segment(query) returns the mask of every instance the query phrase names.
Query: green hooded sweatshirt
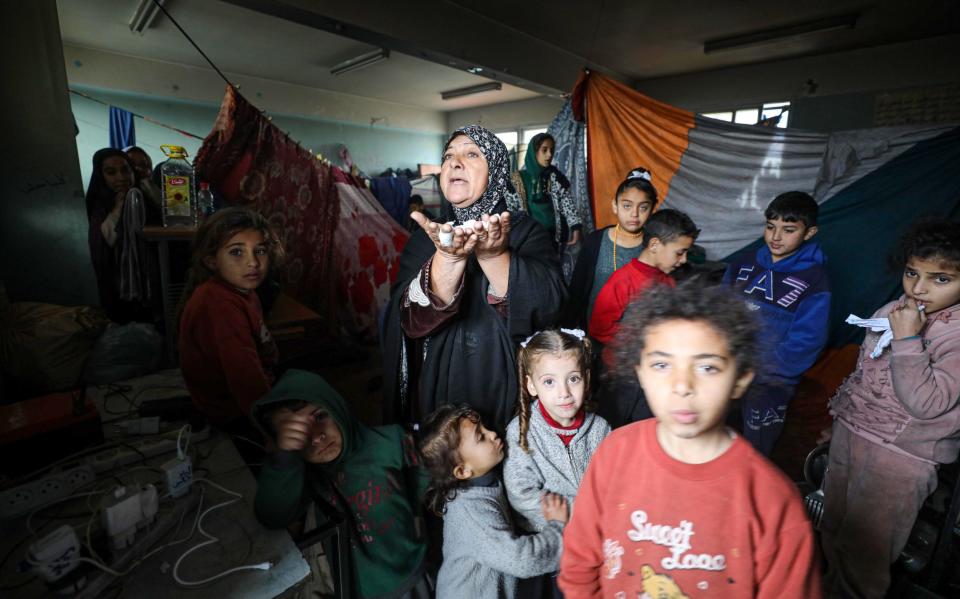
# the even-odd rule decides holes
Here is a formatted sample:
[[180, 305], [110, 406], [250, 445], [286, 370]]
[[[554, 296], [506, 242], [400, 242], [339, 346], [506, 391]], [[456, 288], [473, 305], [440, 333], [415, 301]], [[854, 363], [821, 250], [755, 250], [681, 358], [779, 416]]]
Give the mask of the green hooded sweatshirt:
[[[410, 439], [400, 426], [394, 425], [371, 428], [357, 422], [350, 413], [345, 399], [321, 377], [313, 373], [292, 369], [284, 374], [269, 393], [255, 404], [254, 413], [262, 423], [276, 401], [305, 400], [327, 411], [339, 427], [343, 438], [342, 452], [333, 462], [326, 464], [307, 464], [300, 453], [280, 450], [268, 455], [259, 474], [255, 510], [258, 519], [269, 528], [283, 528], [304, 515], [307, 506], [316, 496], [346, 514], [351, 529], [350, 550], [354, 595], [366, 599], [401, 595], [419, 580], [426, 551], [426, 541], [418, 538], [415, 521], [429, 478]], [[317, 520], [321, 525], [328, 519], [318, 509]]]

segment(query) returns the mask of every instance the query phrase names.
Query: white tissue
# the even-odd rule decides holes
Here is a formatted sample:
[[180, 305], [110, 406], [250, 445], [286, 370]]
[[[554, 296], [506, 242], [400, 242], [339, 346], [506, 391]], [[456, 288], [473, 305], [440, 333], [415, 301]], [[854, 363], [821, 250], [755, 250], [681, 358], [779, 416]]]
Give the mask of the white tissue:
[[893, 333], [890, 326], [888, 318], [875, 318], [863, 319], [851, 314], [846, 319], [846, 323], [856, 326], [867, 328], [874, 332], [882, 332], [880, 338], [870, 354], [871, 359], [877, 359], [882, 353], [885, 348], [889, 346], [893, 339]]

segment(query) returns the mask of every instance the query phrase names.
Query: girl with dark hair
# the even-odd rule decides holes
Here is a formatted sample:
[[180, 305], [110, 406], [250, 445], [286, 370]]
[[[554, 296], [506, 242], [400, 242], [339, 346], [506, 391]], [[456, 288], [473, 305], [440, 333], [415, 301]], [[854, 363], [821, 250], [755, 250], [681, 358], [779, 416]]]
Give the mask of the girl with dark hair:
[[870, 328], [864, 340], [855, 372], [846, 379], [828, 405], [834, 420], [825, 481], [821, 536], [827, 564], [826, 590], [829, 597], [884, 597], [891, 581], [891, 566], [904, 549], [921, 508], [937, 486], [939, 465], [955, 462], [960, 451], [960, 282], [960, 222], [934, 220], [917, 223], [901, 238], [893, 260], [900, 272], [903, 295], [877, 310], [870, 320], [886, 326]]
[[540, 133], [533, 137], [527, 147], [523, 167], [512, 175], [512, 182], [518, 193], [519, 202], [514, 198], [514, 204], [508, 207], [512, 210], [523, 210], [527, 212], [548, 231], [558, 247], [563, 241], [570, 245], [575, 245], [581, 241], [581, 220], [572, 197], [569, 192], [570, 184], [568, 180], [552, 163], [555, 147], [555, 139], [549, 133]]
[[[150, 322], [153, 318], [149, 307], [140, 301], [127, 301], [121, 298], [120, 283], [120, 259], [124, 236], [123, 215], [128, 192], [138, 184], [136, 173], [126, 154], [119, 149], [105, 148], [96, 152], [93, 157], [93, 167], [85, 198], [89, 226], [88, 231], [88, 243], [96, 277], [100, 304], [111, 320], [122, 324], [134, 320]], [[147, 222], [153, 221], [153, 213], [147, 205]]]
[[223, 426], [245, 421], [253, 404], [270, 390], [273, 380], [272, 368], [277, 364], [277, 349], [266, 327], [260, 302], [255, 291], [263, 282], [271, 268], [276, 268], [284, 255], [281, 243], [263, 216], [249, 208], [233, 207], [218, 211], [204, 222], [194, 238], [192, 261], [179, 311], [179, 342], [181, 371], [195, 405], [216, 424]]
[[651, 175], [646, 169], [639, 167], [632, 170], [620, 184], [611, 203], [612, 210], [617, 220], [616, 225], [595, 231], [585, 238], [570, 281], [569, 296], [562, 313], [560, 322], [563, 326], [587, 329], [597, 296], [611, 274], [638, 256], [642, 250], [643, 226], [656, 207], [658, 199], [657, 192], [651, 182]]
[[138, 181], [137, 185], [143, 192], [146, 197], [153, 205], [158, 212], [158, 217], [161, 209], [161, 193], [158, 185], [152, 180], [153, 170], [153, 165], [152, 160], [145, 150], [138, 146], [129, 146], [123, 150], [126, 153], [137, 176]]
[[417, 424], [440, 404], [467, 402], [501, 433], [513, 414], [518, 393], [515, 349], [518, 343], [538, 329], [554, 326], [565, 292], [558, 260], [544, 229], [523, 213], [512, 213], [506, 210], [510, 189], [506, 146], [491, 132], [473, 124], [453, 132], [444, 150], [439, 184], [454, 211], [453, 223], [433, 223], [417, 211], [411, 214], [421, 228], [410, 239], [403, 252], [384, 327], [385, 421]]

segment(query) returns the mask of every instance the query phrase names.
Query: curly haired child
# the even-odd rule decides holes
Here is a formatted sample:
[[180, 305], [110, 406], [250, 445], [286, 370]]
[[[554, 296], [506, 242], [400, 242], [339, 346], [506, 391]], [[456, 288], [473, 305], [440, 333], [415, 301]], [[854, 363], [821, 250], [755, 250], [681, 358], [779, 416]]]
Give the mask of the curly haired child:
[[542, 575], [556, 570], [561, 546], [562, 530], [568, 518], [568, 505], [562, 496], [546, 493], [541, 502], [545, 526], [538, 534], [525, 536], [517, 535], [510, 517], [510, 509], [500, 481], [499, 466], [504, 457], [504, 443], [495, 433], [484, 426], [477, 412], [468, 406], [443, 405], [428, 418], [420, 450], [431, 476], [431, 485], [427, 492], [427, 506], [443, 518], [443, 561], [437, 578], [437, 599], [472, 598], [510, 599], [516, 596], [517, 579]]
[[574, 514], [564, 536], [559, 585], [566, 599], [609, 597], [746, 597], [816, 599], [821, 590], [812, 530], [795, 485], [742, 438], [724, 426], [731, 400], [743, 395], [754, 374], [757, 327], [746, 305], [723, 288], [704, 288], [692, 282], [674, 288], [654, 287], [626, 311], [616, 339], [618, 375], [638, 377], [654, 417], [614, 430], [597, 448], [580, 485]]

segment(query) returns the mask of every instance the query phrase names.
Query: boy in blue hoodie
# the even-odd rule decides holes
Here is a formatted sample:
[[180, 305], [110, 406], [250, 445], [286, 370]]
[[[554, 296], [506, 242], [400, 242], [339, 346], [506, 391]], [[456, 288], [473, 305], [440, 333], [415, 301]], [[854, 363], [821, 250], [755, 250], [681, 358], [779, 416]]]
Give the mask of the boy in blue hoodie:
[[750, 309], [758, 312], [763, 328], [763, 363], [756, 379], [744, 397], [742, 407], [744, 436], [758, 451], [769, 456], [783, 428], [787, 406], [803, 373], [814, 364], [827, 341], [831, 295], [825, 265], [826, 259], [818, 243], [812, 240], [817, 231], [818, 205], [809, 194], [793, 191], [778, 195], [765, 210], [764, 246], [754, 252], [746, 252], [733, 259], [723, 276], [723, 282], [743, 294]]

